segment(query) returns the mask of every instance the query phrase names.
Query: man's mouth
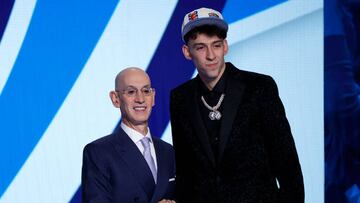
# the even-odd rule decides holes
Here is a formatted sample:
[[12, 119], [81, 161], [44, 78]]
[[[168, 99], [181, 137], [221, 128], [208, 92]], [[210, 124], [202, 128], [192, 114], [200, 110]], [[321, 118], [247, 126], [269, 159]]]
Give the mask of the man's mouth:
[[211, 67], [216, 67], [217, 63], [213, 63], [209, 64], [206, 64], [206, 66]]
[[134, 107], [132, 108], [136, 111], [145, 111], [146, 110], [146, 106], [139, 106], [138, 107]]

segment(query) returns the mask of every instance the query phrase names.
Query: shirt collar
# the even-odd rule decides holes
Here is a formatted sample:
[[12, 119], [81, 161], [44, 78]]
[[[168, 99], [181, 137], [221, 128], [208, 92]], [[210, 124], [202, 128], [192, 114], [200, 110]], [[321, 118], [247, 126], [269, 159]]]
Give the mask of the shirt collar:
[[[144, 135], [143, 135], [139, 132], [133, 129], [126, 125], [122, 122], [121, 123], [121, 127], [134, 143], [135, 143], [139, 142], [143, 137], [144, 139]], [[150, 132], [150, 130], [148, 127], [148, 131], [145, 137], [148, 137], [149, 138], [151, 143], [153, 142], [152, 139]]]

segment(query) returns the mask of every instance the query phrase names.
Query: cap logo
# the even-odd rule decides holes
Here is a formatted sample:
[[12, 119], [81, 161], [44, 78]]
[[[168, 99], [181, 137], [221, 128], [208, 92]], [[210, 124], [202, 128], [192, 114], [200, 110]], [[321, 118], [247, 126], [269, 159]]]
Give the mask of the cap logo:
[[192, 21], [198, 18], [198, 13], [199, 12], [195, 11], [188, 14], [188, 20], [191, 21]]
[[209, 14], [208, 12], [209, 17], [212, 17], [221, 18], [215, 13], [210, 12]]

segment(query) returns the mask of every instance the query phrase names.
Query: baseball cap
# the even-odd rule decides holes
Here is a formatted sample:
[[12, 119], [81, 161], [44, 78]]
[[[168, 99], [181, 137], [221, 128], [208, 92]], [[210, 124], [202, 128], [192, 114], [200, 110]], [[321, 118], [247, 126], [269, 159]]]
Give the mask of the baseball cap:
[[220, 28], [220, 29], [224, 29], [227, 33], [228, 27], [228, 25], [221, 14], [221, 13], [213, 9], [203, 7], [190, 12], [185, 15], [184, 18], [181, 31], [182, 31], [182, 38], [184, 41], [184, 36], [190, 31], [194, 28], [197, 27], [204, 25], [214, 25]]

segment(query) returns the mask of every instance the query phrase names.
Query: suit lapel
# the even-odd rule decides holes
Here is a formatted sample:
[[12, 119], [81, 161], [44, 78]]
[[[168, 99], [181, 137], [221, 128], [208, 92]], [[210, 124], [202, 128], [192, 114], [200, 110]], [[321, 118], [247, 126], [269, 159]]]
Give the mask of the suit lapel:
[[206, 154], [213, 165], [215, 166], [215, 158], [212, 150], [211, 147], [208, 135], [205, 127], [202, 121], [202, 118], [200, 114], [200, 110], [198, 105], [199, 101], [198, 100], [199, 96], [198, 93], [198, 89], [196, 85], [196, 81], [194, 79], [193, 82], [193, 87], [196, 91], [189, 91], [190, 94], [187, 100], [188, 103], [185, 106], [189, 107], [188, 112], [190, 112], [189, 117], [192, 124], [194, 128], [202, 146], [205, 151]]
[[156, 154], [157, 166], [157, 182], [153, 196], [152, 201], [153, 202], [159, 195], [162, 191], [166, 190], [166, 187], [168, 180], [169, 182], [168, 177], [167, 170], [168, 172], [167, 164], [167, 160], [164, 158], [166, 157], [165, 152], [162, 145], [160, 145], [159, 140], [158, 140], [155, 138], [153, 138], [154, 146]]
[[137, 147], [124, 131], [120, 127], [118, 134], [116, 134], [117, 138], [116, 149], [121, 157], [126, 163], [128, 168], [133, 174], [135, 179], [136, 179], [148, 196], [148, 199], [151, 199], [154, 190], [155, 184], [152, 174], [146, 162], [141, 153]]
[[231, 132], [235, 117], [239, 106], [242, 99], [242, 95], [245, 87], [241, 81], [241, 77], [236, 77], [237, 73], [236, 74], [237, 69], [231, 64], [227, 62], [227, 67], [229, 72], [228, 77], [226, 88], [226, 93], [223, 106], [223, 117], [221, 121], [220, 135], [220, 139], [218, 159], [220, 161], [222, 158], [225, 147], [228, 139]]

